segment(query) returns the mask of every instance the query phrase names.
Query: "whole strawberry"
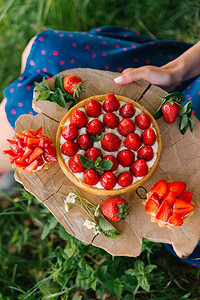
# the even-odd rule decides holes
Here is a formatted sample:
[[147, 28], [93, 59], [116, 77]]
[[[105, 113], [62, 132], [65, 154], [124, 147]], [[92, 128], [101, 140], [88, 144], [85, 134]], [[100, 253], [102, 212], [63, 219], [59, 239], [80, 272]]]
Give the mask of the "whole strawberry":
[[91, 117], [98, 118], [101, 113], [102, 108], [101, 107], [101, 103], [93, 99], [90, 99], [87, 104], [86, 109], [86, 114]]
[[126, 218], [127, 215], [129, 215], [130, 206], [128, 202], [125, 199], [112, 197], [107, 199], [103, 202], [101, 209], [104, 216], [105, 216], [112, 221], [116, 222]]
[[162, 106], [162, 112], [166, 122], [169, 124], [173, 124], [174, 123], [176, 118], [179, 113], [180, 109], [180, 106], [175, 103], [171, 102], [173, 103], [168, 102], [166, 103]]
[[103, 103], [103, 108], [105, 112], [112, 112], [118, 110], [120, 108], [120, 104], [118, 100], [117, 99], [114, 94], [111, 93], [107, 95], [104, 102]]
[[78, 97], [80, 92], [85, 92], [82, 87], [83, 83], [81, 78], [79, 76], [75, 75], [68, 75], [70, 76], [65, 76], [63, 80], [63, 84], [64, 88], [68, 93], [73, 94], [73, 96], [77, 96]]

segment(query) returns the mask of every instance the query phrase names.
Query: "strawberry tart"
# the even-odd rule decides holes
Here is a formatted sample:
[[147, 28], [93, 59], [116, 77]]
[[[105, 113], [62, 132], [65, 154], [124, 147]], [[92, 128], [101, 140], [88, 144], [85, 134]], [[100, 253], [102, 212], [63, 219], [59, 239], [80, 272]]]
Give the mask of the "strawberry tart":
[[80, 102], [71, 109], [64, 117], [60, 123], [57, 133], [56, 146], [57, 158], [62, 170], [72, 182], [82, 189], [95, 194], [105, 196], [125, 193], [136, 189], [150, 177], [157, 166], [161, 150], [161, 141], [159, 129], [157, 123], [151, 115], [144, 107], [132, 100], [122, 96], [110, 94], [99, 95], [88, 98]]

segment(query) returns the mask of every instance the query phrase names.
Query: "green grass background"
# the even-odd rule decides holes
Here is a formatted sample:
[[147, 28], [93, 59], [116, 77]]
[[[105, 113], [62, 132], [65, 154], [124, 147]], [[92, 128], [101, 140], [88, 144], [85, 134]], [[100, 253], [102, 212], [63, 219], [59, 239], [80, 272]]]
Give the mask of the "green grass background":
[[[169, 254], [162, 244], [144, 241], [141, 255], [137, 258], [113, 257], [102, 250], [80, 242], [66, 233], [63, 228], [52, 216], [44, 206], [24, 190], [21, 190], [21, 197], [14, 199], [7, 198], [3, 203], [0, 214], [0, 300], [17, 299], [45, 300], [50, 299], [123, 299], [127, 300], [132, 299], [200, 299], [200, 291], [199, 270], [178, 260]], [[19, 76], [20, 68], [21, 53], [30, 39], [39, 32], [48, 27], [56, 29], [79, 31], [86, 31], [96, 26], [109, 25], [115, 25], [124, 26], [147, 35], [156, 39], [180, 40], [193, 43], [199, 41], [200, 31], [200, 2], [196, 0], [178, 0], [174, 1], [166, 0], [161, 1], [157, 0], [44, 0], [0, 0], [0, 56], [1, 60], [0, 77], [0, 86], [1, 100], [3, 96], [3, 89], [11, 82]]]

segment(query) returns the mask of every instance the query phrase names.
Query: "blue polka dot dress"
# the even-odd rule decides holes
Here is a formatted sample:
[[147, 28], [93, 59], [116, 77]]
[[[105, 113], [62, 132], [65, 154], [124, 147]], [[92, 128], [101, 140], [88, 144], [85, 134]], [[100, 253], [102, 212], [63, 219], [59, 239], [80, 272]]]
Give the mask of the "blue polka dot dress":
[[[88, 32], [71, 32], [52, 30], [50, 29], [39, 33], [33, 43], [23, 74], [5, 89], [4, 93], [7, 100], [6, 107], [6, 111], [9, 122], [14, 127], [16, 119], [22, 114], [36, 114], [32, 109], [32, 101], [34, 82], [41, 82], [43, 77], [47, 78], [51, 77], [64, 70], [74, 68], [88, 68], [113, 71], [114, 72], [121, 72], [127, 68], [135, 68], [147, 65], [161, 66], [173, 60], [189, 49], [193, 45], [182, 42], [172, 41], [157, 41], [145, 36], [122, 27], [105, 26], [99, 28], [93, 29]], [[192, 100], [194, 112], [195, 116], [200, 119], [200, 76], [179, 85], [176, 90], [182, 91], [186, 98], [186, 102]], [[200, 267], [200, 243], [192, 255], [184, 261]], [[165, 246], [175, 255], [170, 245]]]

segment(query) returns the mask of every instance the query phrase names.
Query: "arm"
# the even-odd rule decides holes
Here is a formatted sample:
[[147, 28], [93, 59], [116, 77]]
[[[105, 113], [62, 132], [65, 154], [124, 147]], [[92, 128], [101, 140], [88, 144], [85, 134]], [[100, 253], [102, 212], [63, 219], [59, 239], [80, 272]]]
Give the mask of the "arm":
[[120, 76], [113, 80], [119, 85], [125, 85], [134, 81], [143, 79], [153, 84], [157, 85], [168, 91], [169, 91], [176, 87], [178, 83], [179, 83], [194, 77], [200, 74], [200, 42], [199, 42], [193, 46], [179, 57], [171, 62], [161, 67], [147, 66], [142, 67], [138, 68], [129, 68], [124, 70]]

